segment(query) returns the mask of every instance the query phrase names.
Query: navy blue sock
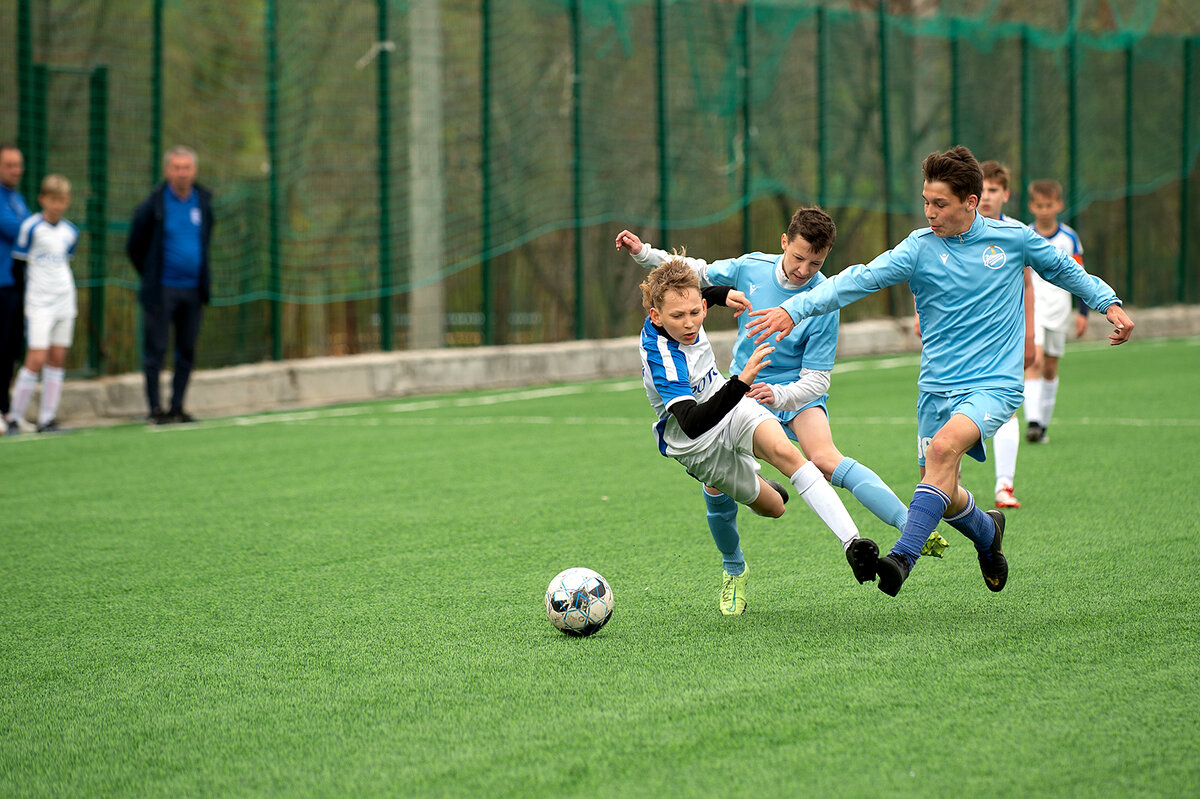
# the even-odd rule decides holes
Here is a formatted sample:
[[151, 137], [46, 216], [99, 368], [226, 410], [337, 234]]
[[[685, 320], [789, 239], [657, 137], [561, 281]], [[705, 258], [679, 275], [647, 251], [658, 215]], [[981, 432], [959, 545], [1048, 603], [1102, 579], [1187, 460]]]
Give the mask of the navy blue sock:
[[851, 458], [846, 457], [840, 462], [831, 476], [832, 486], [847, 488], [857, 500], [881, 520], [902, 532], [906, 524], [908, 510], [891, 489], [872, 470]]
[[722, 552], [724, 571], [733, 576], [740, 575], [745, 569], [744, 557], [740, 547], [740, 539], [736, 523], [738, 508], [737, 503], [726, 494], [710, 495], [707, 490], [702, 490], [707, 508], [707, 517], [709, 528], [717, 547]]
[[921, 483], [916, 486], [912, 501], [909, 506], [907, 521], [900, 538], [893, 547], [891, 553], [905, 556], [911, 568], [920, 556], [921, 550], [930, 535], [937, 526], [950, 500], [946, 494], [932, 485]]
[[976, 506], [973, 496], [968, 490], [968, 502], [966, 507], [953, 517], [945, 519], [948, 523], [972, 541], [980, 552], [989, 550], [993, 542], [995, 533], [995, 524], [990, 516]]

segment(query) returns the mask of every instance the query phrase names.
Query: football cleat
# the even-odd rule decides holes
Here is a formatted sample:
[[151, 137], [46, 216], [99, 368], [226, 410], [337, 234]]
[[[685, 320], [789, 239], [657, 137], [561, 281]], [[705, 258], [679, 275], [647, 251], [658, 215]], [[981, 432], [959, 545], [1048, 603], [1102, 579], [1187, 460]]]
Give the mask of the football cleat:
[[851, 541], [845, 550], [847, 560], [853, 571], [855, 577], [860, 584], [870, 581], [874, 581], [876, 577], [876, 565], [879, 559], [877, 545], [870, 539], [859, 537]]
[[61, 427], [57, 422], [56, 419], [52, 419], [44, 424], [39, 424], [37, 428], [37, 433], [55, 433], [66, 432], [66, 428]]
[[896, 596], [911, 570], [907, 559], [903, 554], [892, 553], [879, 559], [877, 564], [878, 584], [879, 589], [890, 596]]
[[1011, 487], [1002, 487], [996, 491], [995, 498], [995, 508], [1001, 508], [1018, 509], [1022, 506], [1015, 496]]
[[993, 543], [989, 549], [978, 553], [979, 563], [985, 582], [990, 591], [997, 592], [1003, 590], [1007, 581], [1008, 571], [1007, 561], [1001, 550], [1003, 534], [1005, 527], [1005, 518], [1002, 512], [998, 510], [987, 510], [987, 515], [991, 517], [995, 525], [995, 531]]
[[928, 555], [942, 559], [944, 550], [950, 546], [949, 542], [935, 530], [930, 535], [926, 542], [923, 546], [920, 554], [924, 556]]
[[1027, 427], [1026, 436], [1026, 440], [1031, 443], [1040, 443], [1046, 441], [1046, 428], [1036, 422], [1030, 422]]
[[720, 610], [723, 615], [740, 615], [744, 613], [747, 607], [747, 596], [748, 570], [743, 570], [742, 574], [734, 576], [723, 570], [723, 576], [720, 600]]

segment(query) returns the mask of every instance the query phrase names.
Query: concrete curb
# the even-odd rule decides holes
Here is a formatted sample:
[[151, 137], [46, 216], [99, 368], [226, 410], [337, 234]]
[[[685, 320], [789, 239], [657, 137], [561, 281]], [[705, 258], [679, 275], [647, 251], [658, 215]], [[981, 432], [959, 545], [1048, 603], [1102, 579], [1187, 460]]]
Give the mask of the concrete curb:
[[[639, 337], [543, 344], [411, 351], [258, 363], [196, 372], [188, 389], [188, 411], [202, 418], [459, 391], [492, 389], [620, 377], [635, 377], [640, 373]], [[143, 420], [146, 413], [142, 376], [136, 373], [86, 380], [70, 380], [65, 387], [58, 418], [67, 426], [93, 426]], [[841, 325], [838, 358], [918, 351], [911, 318], [863, 321]], [[1137, 326], [1136, 338], [1200, 336], [1200, 306], [1172, 306], [1129, 311]], [[714, 333], [711, 337], [722, 370], [727, 365], [734, 338], [732, 330]], [[1108, 325], [1095, 314], [1086, 339], [1102, 339], [1108, 335]], [[163, 390], [169, 394], [170, 372], [163, 373]]]

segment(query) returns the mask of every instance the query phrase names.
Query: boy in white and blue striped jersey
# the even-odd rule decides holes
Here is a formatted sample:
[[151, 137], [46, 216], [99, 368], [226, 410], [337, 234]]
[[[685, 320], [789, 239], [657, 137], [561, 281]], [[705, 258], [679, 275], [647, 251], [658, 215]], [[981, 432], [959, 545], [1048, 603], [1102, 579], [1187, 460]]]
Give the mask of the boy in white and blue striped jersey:
[[[702, 325], [708, 310], [695, 271], [687, 265], [682, 254], [653, 269], [641, 286], [644, 306], [648, 313], [640, 338], [645, 390], [657, 417], [653, 429], [660, 454], [676, 459], [710, 491], [719, 491], [761, 515], [777, 518], [783, 514], [788, 495], [784, 487], [760, 477], [759, 457], [783, 472], [805, 502], [841, 541], [845, 555], [860, 583], [874, 578], [878, 549], [874, 542], [861, 536], [841, 501], [815, 464], [806, 460], [791, 443], [775, 416], [746, 395], [760, 370], [770, 364], [771, 345], [756, 347], [739, 376], [723, 379]], [[713, 536], [725, 562], [720, 607], [724, 615], [740, 615], [746, 608], [747, 571], [736, 528], [730, 535]], [[714, 301], [745, 310], [745, 296], [724, 286], [705, 290]]]

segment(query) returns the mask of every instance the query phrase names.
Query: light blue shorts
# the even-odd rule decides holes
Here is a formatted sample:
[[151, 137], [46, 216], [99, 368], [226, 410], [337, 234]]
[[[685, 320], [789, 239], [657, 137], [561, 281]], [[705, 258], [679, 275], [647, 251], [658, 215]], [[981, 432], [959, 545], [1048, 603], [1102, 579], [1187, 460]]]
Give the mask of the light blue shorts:
[[935, 434], [956, 414], [963, 414], [972, 421], [980, 431], [980, 437], [966, 454], [983, 463], [987, 459], [983, 441], [992, 437], [997, 430], [1013, 416], [1023, 401], [1023, 391], [1015, 389], [989, 389], [949, 396], [920, 392], [917, 405], [918, 441], [918, 464], [924, 467], [926, 450]]
[[790, 422], [801, 413], [810, 408], [819, 407], [823, 410], [828, 418], [828, 412], [826, 404], [829, 395], [826, 393], [808, 403], [802, 409], [791, 411], [779, 411], [768, 408], [773, 415], [778, 419], [783, 427], [786, 434], [793, 441], [798, 441], [790, 426]]

